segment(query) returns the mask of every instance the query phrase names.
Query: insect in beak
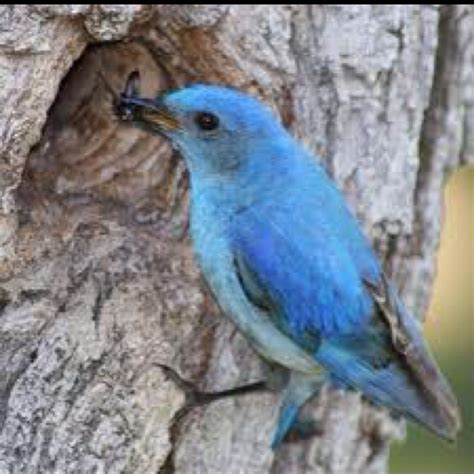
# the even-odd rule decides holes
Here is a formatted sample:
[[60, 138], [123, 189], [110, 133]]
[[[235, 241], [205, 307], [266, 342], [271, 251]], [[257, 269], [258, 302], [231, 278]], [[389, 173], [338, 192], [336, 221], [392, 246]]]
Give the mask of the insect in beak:
[[133, 71], [129, 75], [123, 91], [116, 106], [116, 112], [119, 118], [123, 121], [135, 122], [155, 128], [162, 132], [179, 130], [177, 129], [181, 128], [179, 122], [159, 99], [139, 98], [140, 88], [140, 76], [138, 71]]

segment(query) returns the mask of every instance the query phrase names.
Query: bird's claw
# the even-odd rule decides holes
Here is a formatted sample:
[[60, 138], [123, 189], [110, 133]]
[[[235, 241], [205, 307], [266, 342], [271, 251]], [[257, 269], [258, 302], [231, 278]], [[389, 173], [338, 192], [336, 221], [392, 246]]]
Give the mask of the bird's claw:
[[301, 418], [303, 419], [298, 419], [290, 429], [288, 433], [283, 442], [286, 443], [290, 443], [309, 439], [316, 436], [321, 436], [323, 432], [321, 425], [315, 420], [311, 418]]

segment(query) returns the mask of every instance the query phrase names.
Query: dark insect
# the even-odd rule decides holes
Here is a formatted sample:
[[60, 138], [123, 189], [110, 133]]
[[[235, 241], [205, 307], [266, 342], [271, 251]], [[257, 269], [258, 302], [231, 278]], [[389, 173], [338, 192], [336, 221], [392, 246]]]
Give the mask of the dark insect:
[[127, 105], [127, 101], [123, 99], [128, 99], [138, 97], [140, 92], [140, 76], [139, 71], [135, 70], [130, 73], [128, 77], [123, 91], [120, 95], [120, 98], [116, 106], [117, 115], [121, 120], [128, 121], [132, 120], [133, 116], [132, 108]]
[[133, 117], [133, 113], [132, 108], [127, 100], [138, 97], [140, 92], [140, 73], [136, 70], [131, 72], [128, 77], [123, 91], [119, 95], [113, 88], [103, 74], [99, 69], [98, 75], [102, 81], [107, 91], [111, 94], [112, 98], [113, 111], [116, 118], [125, 121], [131, 121]]
[[129, 75], [126, 82], [124, 90], [121, 95], [121, 96], [125, 98], [136, 97], [140, 94], [140, 75], [138, 70], [133, 70]]

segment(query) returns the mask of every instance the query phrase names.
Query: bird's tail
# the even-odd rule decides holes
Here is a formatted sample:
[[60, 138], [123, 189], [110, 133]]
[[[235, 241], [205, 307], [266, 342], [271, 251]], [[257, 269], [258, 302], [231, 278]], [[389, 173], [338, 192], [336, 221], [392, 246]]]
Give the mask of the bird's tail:
[[411, 341], [399, 363], [401, 371], [406, 371], [413, 381], [419, 400], [420, 410], [407, 410], [407, 415], [412, 417], [440, 436], [453, 442], [462, 425], [457, 401], [447, 381], [441, 372], [433, 356], [422, 335], [422, 329], [418, 321], [413, 318], [407, 311], [396, 294], [392, 294], [403, 330]]
[[322, 343], [318, 352], [318, 360], [339, 380], [362, 391], [369, 399], [419, 423], [446, 440], [454, 441], [460, 428], [460, 417], [457, 402], [446, 380], [439, 369], [423, 338], [419, 323], [412, 318], [396, 297], [395, 302], [400, 323], [400, 327], [409, 342], [404, 352], [397, 351], [386, 365], [376, 368], [362, 352], [327, 341]]
[[411, 374], [405, 365], [398, 362], [392, 362], [387, 368], [375, 370], [364, 360], [348, 356], [346, 352], [335, 346], [325, 346], [324, 342], [318, 353], [319, 359], [335, 376], [338, 381], [358, 389], [371, 400], [421, 424], [437, 435], [449, 441], [454, 441], [460, 426], [460, 420], [455, 399], [444, 378], [434, 364], [429, 366], [430, 380], [428, 384], [420, 381], [417, 374]]

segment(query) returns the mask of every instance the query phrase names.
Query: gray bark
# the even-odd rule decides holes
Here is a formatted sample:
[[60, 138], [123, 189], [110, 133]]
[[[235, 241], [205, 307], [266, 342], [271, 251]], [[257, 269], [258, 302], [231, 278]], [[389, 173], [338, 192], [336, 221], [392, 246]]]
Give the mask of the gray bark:
[[473, 159], [473, 11], [471, 6], [85, 6], [1, 6], [0, 21], [0, 148], [0, 473], [266, 473], [384, 473], [391, 440], [403, 435], [403, 426], [360, 400], [360, 396], [327, 389], [311, 407], [324, 433], [312, 440], [289, 445], [274, 455], [268, 445], [277, 414], [279, 396], [271, 392], [224, 400], [186, 412], [184, 393], [159, 366], [165, 364], [203, 390], [215, 391], [260, 379], [260, 359], [221, 314], [205, 290], [194, 262], [187, 232], [187, 177], [182, 164], [163, 141], [115, 122], [103, 77], [119, 92], [130, 70], [140, 69], [146, 94], [196, 81], [233, 85], [261, 96], [280, 113], [285, 123], [324, 163], [346, 194], [389, 271], [396, 278], [411, 309], [421, 317], [429, 297], [442, 214], [442, 186], [448, 171]]

